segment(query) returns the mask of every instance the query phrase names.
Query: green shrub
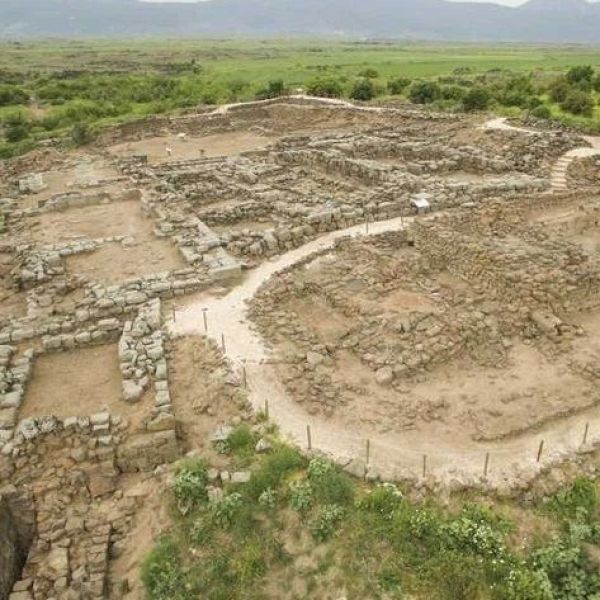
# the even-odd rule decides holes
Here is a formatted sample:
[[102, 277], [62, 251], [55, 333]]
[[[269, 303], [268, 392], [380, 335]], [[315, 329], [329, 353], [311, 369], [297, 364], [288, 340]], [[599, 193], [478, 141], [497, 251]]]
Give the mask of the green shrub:
[[395, 511], [399, 508], [403, 500], [403, 496], [400, 490], [393, 484], [385, 483], [378, 486], [358, 502], [358, 507], [362, 510], [368, 511], [376, 514], [386, 520], [392, 519]]
[[441, 87], [441, 95], [442, 99], [447, 100], [461, 101], [465, 96], [467, 92], [463, 87], [455, 85], [445, 85]]
[[277, 501], [277, 492], [271, 488], [267, 488], [266, 490], [261, 493], [258, 500], [259, 504], [263, 507], [272, 509], [276, 507]]
[[389, 80], [387, 85], [389, 93], [393, 95], [399, 95], [403, 93], [406, 88], [411, 84], [411, 79], [399, 77]]
[[441, 98], [441, 90], [439, 85], [434, 82], [420, 81], [412, 84], [409, 90], [409, 98], [413, 103], [420, 104], [429, 104]]
[[316, 502], [324, 504], [334, 504], [342, 506], [350, 505], [354, 498], [354, 485], [349, 476], [334, 469], [332, 469], [321, 476], [316, 478], [311, 478], [311, 484]]
[[592, 82], [592, 86], [593, 88], [596, 92], [600, 92], [600, 72], [599, 74], [595, 76]]
[[29, 104], [29, 95], [25, 91], [20, 88], [8, 85], [0, 85], [0, 106], [21, 105]]
[[167, 537], [161, 539], [143, 563], [141, 569], [141, 578], [146, 590], [149, 600], [183, 600], [190, 597], [186, 585], [186, 575], [182, 568], [178, 546], [171, 538]]
[[228, 528], [231, 526], [238, 511], [243, 505], [243, 499], [240, 493], [234, 492], [211, 505], [211, 511], [214, 522], [221, 527]]
[[354, 84], [350, 93], [350, 97], [355, 100], [364, 101], [368, 101], [373, 99], [376, 95], [376, 88], [374, 83], [369, 79], [363, 79], [358, 81]]
[[361, 70], [358, 74], [359, 77], [369, 79], [376, 79], [379, 77], [379, 73], [377, 69], [373, 68], [368, 68]]
[[10, 125], [7, 129], [5, 133], [6, 140], [10, 143], [16, 143], [25, 140], [29, 135], [29, 126], [22, 124], [17, 125]]
[[245, 485], [245, 492], [252, 500], [257, 500], [264, 491], [270, 488], [277, 489], [284, 478], [291, 472], [304, 466], [305, 461], [301, 454], [296, 449], [284, 445], [274, 448], [273, 452], [262, 461], [260, 466], [252, 475], [251, 480]]
[[324, 79], [318, 78], [309, 82], [306, 87], [308, 95], [311, 95], [320, 97], [337, 98], [343, 96], [343, 87], [339, 80], [333, 79]]
[[594, 100], [590, 94], [583, 91], [575, 90], [571, 90], [568, 94], [565, 99], [560, 105], [564, 111], [577, 115], [588, 116], [592, 115], [595, 104]]
[[594, 76], [594, 70], [592, 66], [588, 65], [582, 65], [573, 67], [567, 71], [566, 76], [566, 80], [571, 84], [580, 84], [586, 82], [591, 83]]
[[70, 135], [71, 139], [74, 145], [78, 147], [86, 144], [90, 142], [93, 138], [90, 126], [86, 123], [77, 123], [71, 128]]
[[268, 99], [280, 97], [286, 93], [285, 86], [283, 80], [279, 79], [270, 81], [266, 86], [262, 88], [257, 91], [256, 96], [259, 99]]
[[208, 497], [207, 490], [208, 478], [206, 462], [200, 460], [186, 461], [177, 471], [174, 478], [173, 493], [176, 499], [185, 506], [190, 507], [198, 505], [207, 501]]
[[293, 482], [290, 486], [290, 507], [304, 516], [309, 511], [313, 504], [314, 497], [312, 488], [309, 482], [305, 481], [301, 481], [297, 482]]
[[316, 517], [310, 524], [310, 529], [314, 539], [319, 542], [323, 542], [329, 539], [336, 530], [337, 526], [344, 516], [345, 512], [342, 507], [335, 505], [326, 505], [321, 509]]
[[570, 92], [572, 88], [564, 77], [559, 77], [552, 82], [547, 90], [552, 101], [558, 104], [563, 103]]
[[540, 105], [532, 110], [531, 115], [536, 118], [541, 119], [552, 119], [552, 113], [549, 107], [545, 105]]
[[485, 88], [479, 87], [472, 87], [466, 94], [463, 99], [463, 108], [467, 111], [478, 111], [487, 109], [490, 103], [491, 99], [489, 92]]
[[245, 423], [236, 427], [228, 437], [226, 441], [227, 449], [227, 453], [231, 452], [232, 454], [246, 456], [253, 454], [256, 442], [256, 437]]
[[598, 492], [595, 483], [587, 479], [577, 478], [570, 487], [560, 491], [551, 499], [548, 505], [549, 509], [563, 518], [567, 518], [571, 519], [578, 518], [583, 515], [589, 516], [593, 514], [598, 504]]

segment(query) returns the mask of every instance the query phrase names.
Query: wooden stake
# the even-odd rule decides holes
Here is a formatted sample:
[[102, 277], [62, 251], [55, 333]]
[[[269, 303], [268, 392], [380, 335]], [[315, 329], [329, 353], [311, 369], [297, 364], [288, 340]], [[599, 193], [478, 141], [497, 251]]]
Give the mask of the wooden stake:
[[587, 442], [589, 431], [589, 427], [590, 427], [589, 423], [590, 422], [586, 423], [585, 428], [583, 439], [583, 444], [585, 445]]
[[176, 320], [176, 311], [174, 306], [172, 309], [172, 315], [173, 321], [175, 324]]
[[367, 439], [366, 442], [366, 461], [365, 463], [368, 467], [370, 460], [370, 439]]
[[487, 452], [485, 457], [484, 468], [484, 477], [487, 477], [488, 471], [489, 466], [490, 454], [491, 453]]
[[312, 449], [312, 441], [311, 428], [309, 424], [308, 423], [306, 428], [307, 432], [307, 449], [310, 450]]
[[266, 400], [265, 401], [265, 406], [264, 410], [267, 421], [269, 418], [269, 403], [268, 399]]
[[244, 364], [242, 367], [242, 380], [244, 389], [247, 389], [247, 378], [246, 367]]
[[540, 462], [544, 447], [544, 440], [541, 440], [540, 444], [539, 445], [537, 456], [537, 460], [538, 464]]
[[205, 334], [208, 330], [207, 315], [207, 308], [204, 308], [202, 309], [203, 313], [203, 318]]
[[225, 336], [223, 332], [221, 337], [222, 345], [222, 350], [223, 354], [226, 354], [226, 351]]
[[369, 232], [369, 225], [368, 214], [365, 219], [366, 232], [367, 236]]
[[427, 469], [427, 455], [424, 454], [423, 456], [423, 460], [422, 471], [423, 477], [426, 477]]

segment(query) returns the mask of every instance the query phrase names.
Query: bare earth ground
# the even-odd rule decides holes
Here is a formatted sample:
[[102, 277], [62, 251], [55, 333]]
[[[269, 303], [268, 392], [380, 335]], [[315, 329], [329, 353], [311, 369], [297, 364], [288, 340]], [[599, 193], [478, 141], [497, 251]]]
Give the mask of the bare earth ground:
[[123, 202], [76, 208], [72, 208], [66, 211], [44, 213], [31, 220], [30, 229], [33, 240], [40, 243], [49, 244], [67, 241], [80, 237], [99, 238], [125, 235], [142, 239], [152, 235], [153, 224], [151, 219], [143, 215], [138, 201], [123, 201]]
[[[231, 155], [246, 151], [261, 149], [277, 139], [247, 132], [233, 132], [214, 135], [210, 135], [199, 137], [189, 135], [182, 139], [176, 135], [161, 136], [113, 146], [107, 150], [118, 156], [129, 156], [133, 154], [147, 155], [149, 162], [156, 164], [173, 160], [182, 160], [197, 159], [203, 156], [210, 157]], [[171, 155], [167, 153], [167, 148], [171, 148]]]
[[143, 399], [140, 403], [134, 405], [121, 401], [121, 378], [116, 345], [105, 345], [80, 349], [73, 352], [60, 352], [41, 355], [34, 360], [33, 375], [26, 389], [25, 401], [20, 412], [20, 419], [41, 415], [52, 414], [58, 417], [85, 416], [101, 411], [105, 407], [113, 414], [119, 414], [130, 419], [134, 426], [140, 422], [140, 417], [147, 413], [150, 400]]

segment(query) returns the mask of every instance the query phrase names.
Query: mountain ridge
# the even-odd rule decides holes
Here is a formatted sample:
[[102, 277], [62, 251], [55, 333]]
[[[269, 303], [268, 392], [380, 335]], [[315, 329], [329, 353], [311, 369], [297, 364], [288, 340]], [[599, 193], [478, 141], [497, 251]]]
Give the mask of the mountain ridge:
[[48, 37], [137, 36], [263, 36], [322, 36], [459, 41], [549, 43], [600, 43], [600, 3], [591, 3], [586, 0], [532, 0], [518, 7], [508, 7], [490, 3], [449, 2], [444, 0], [371, 0], [368, 4], [350, 5], [347, 0], [251, 0], [213, 0], [196, 3], [174, 3], [142, 2], [138, 0], [3, 0], [0, 4], [0, 39]]

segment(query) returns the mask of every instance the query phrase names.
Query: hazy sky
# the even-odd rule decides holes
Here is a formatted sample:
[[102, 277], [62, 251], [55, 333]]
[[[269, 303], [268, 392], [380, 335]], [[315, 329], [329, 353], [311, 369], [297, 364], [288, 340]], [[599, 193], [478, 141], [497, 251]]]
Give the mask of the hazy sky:
[[[491, 1], [500, 4], [515, 6], [523, 3], [527, 0], [449, 0], [452, 1], [459, 1], [482, 2], [489, 2]], [[145, 0], [143, 1], [156, 2], [190, 2], [207, 1], [205, 0]]]

